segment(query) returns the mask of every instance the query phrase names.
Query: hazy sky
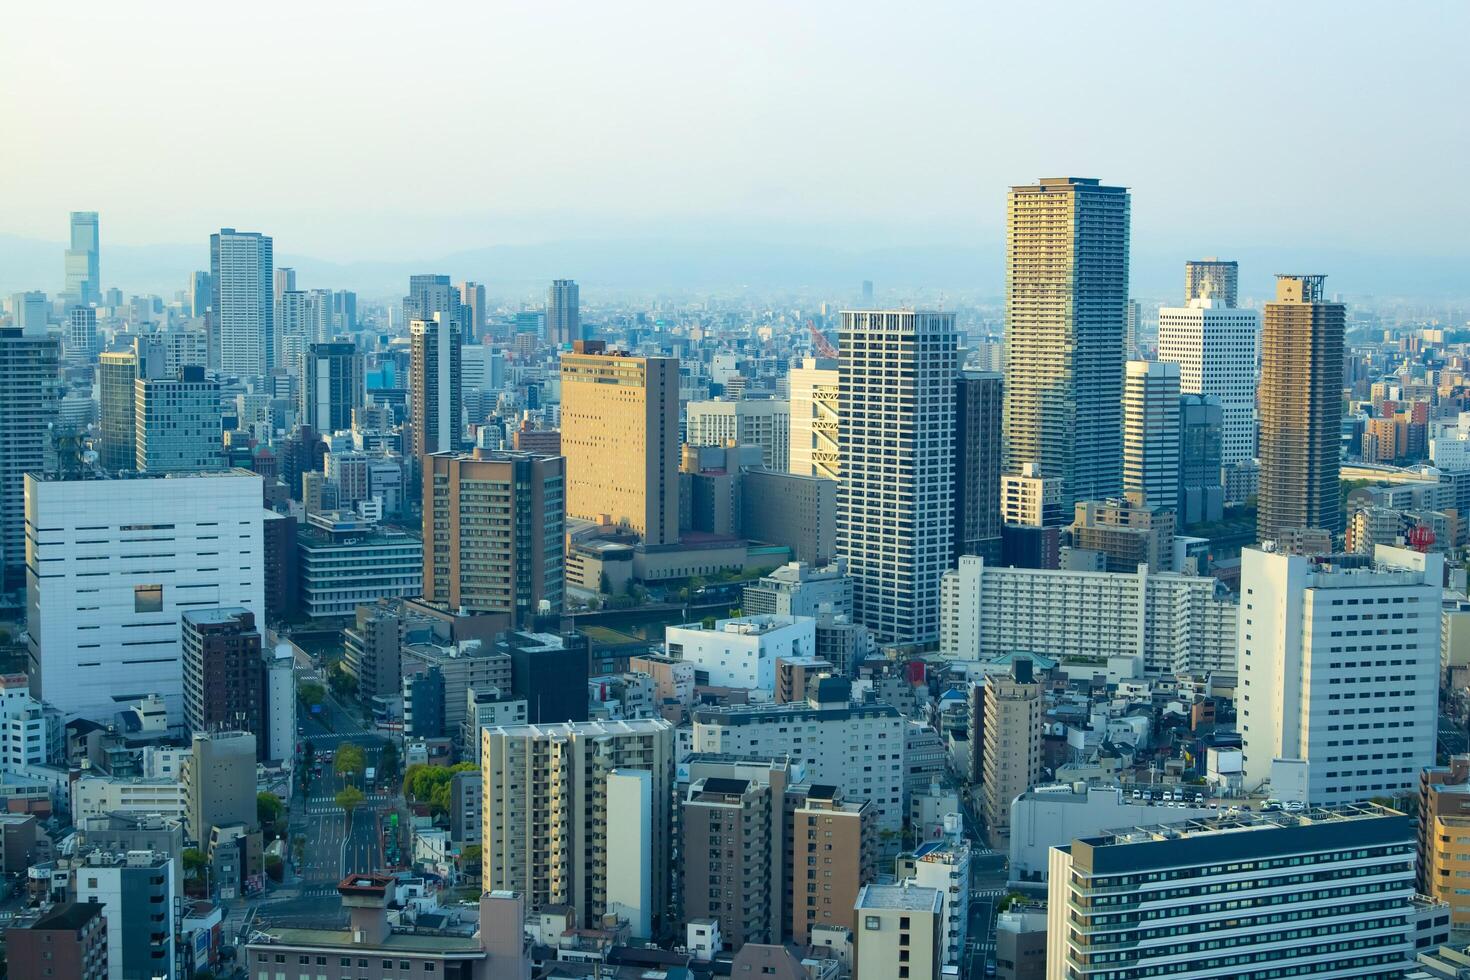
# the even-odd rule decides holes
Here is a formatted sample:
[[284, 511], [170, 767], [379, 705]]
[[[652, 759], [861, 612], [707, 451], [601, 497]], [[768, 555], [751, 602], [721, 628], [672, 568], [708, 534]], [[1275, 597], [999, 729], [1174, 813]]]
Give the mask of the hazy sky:
[[1470, 5], [1462, 3], [931, 3], [927, 2], [527, 3], [110, 3], [15, 0], [5, 6], [0, 78], [0, 232], [59, 241], [68, 209], [102, 210], [104, 243], [199, 242], [221, 224], [273, 233], [278, 251], [338, 260], [429, 257], [473, 246], [582, 238], [660, 236], [882, 247], [920, 243], [999, 244], [1005, 187], [1044, 175], [1090, 175], [1134, 188], [1134, 246], [1318, 243], [1363, 250], [1466, 254], [1470, 214]]

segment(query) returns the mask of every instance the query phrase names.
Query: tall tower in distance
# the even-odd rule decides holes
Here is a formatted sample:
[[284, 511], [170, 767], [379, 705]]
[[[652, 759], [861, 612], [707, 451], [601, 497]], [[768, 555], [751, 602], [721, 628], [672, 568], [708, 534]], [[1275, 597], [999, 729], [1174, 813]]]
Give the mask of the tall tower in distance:
[[232, 228], [223, 228], [210, 238], [212, 306], [209, 364], [225, 374], [243, 377], [264, 377], [274, 363], [274, 303], [273, 242], [270, 237], [256, 232], [238, 232]]
[[479, 343], [483, 337], [487, 322], [486, 293], [484, 284], [471, 281], [463, 281], [458, 285], [461, 307], [465, 310], [466, 318], [464, 341], [468, 344]]
[[1232, 309], [1238, 306], [1238, 263], [1232, 260], [1226, 261], [1212, 256], [1201, 260], [1186, 260], [1185, 302], [1200, 298], [1210, 298], [1219, 306]]
[[1126, 187], [1105, 186], [1090, 178], [1043, 178], [1036, 184], [1011, 187], [1008, 200], [1004, 415], [1007, 473], [1018, 473], [1026, 463], [1034, 464], [1039, 475], [1062, 480], [1062, 507], [1069, 511], [1074, 501], [1118, 496], [1122, 483], [1122, 398], [1129, 273], [1130, 198]]
[[837, 553], [846, 557], [854, 585], [854, 618], [886, 643], [923, 643], [939, 638], [940, 577], [950, 567], [955, 529], [954, 509], [955, 421], [958, 337], [953, 313], [897, 310], [843, 312], [839, 349], [839, 444], [841, 481], [837, 493]]
[[549, 286], [546, 315], [547, 342], [555, 346], [567, 346], [582, 338], [581, 333], [579, 307], [579, 287], [573, 279], [557, 279]]
[[1314, 528], [1341, 531], [1339, 459], [1345, 307], [1324, 301], [1324, 275], [1277, 275], [1276, 300], [1265, 305], [1262, 341], [1262, 376], [1259, 388], [1260, 436], [1257, 536], [1262, 541], [1274, 539], [1284, 530]]
[[1180, 365], [1161, 361], [1131, 360], [1126, 363], [1124, 406], [1124, 490], [1142, 492], [1147, 507], [1177, 510], [1180, 455]]
[[417, 319], [410, 322], [411, 349], [409, 386], [413, 452], [418, 461], [430, 453], [451, 451], [459, 449], [462, 394], [460, 326], [453, 315], [436, 311], [429, 320]]
[[432, 322], [436, 313], [440, 313], [457, 324], [462, 338], [468, 331], [467, 318], [460, 299], [460, 289], [452, 285], [448, 275], [436, 274], [411, 274], [409, 294], [402, 301], [405, 322], [411, 324], [416, 320]]
[[83, 305], [96, 305], [100, 303], [100, 256], [99, 217], [96, 211], [70, 212], [70, 245], [65, 254], [65, 294], [68, 300]]

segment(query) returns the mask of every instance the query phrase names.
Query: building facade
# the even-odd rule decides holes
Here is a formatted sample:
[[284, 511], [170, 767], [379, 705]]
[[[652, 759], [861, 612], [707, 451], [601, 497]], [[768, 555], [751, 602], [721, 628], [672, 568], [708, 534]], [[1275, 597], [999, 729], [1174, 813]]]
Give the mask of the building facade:
[[177, 473], [184, 474], [225, 468], [219, 382], [206, 378], [203, 367], [183, 367], [174, 377], [139, 377], [134, 384], [134, 467], [138, 472], [157, 474]]
[[788, 379], [791, 412], [789, 471], [794, 474], [815, 476], [835, 480], [839, 478], [840, 468], [839, 424], [840, 402], [840, 380], [838, 364], [835, 359], [806, 358], [789, 370]]
[[44, 321], [39, 330], [27, 331], [22, 327], [0, 328], [0, 581], [5, 588], [14, 588], [24, 580], [26, 561], [25, 474], [44, 470], [49, 429], [57, 417], [61, 388], [58, 375], [60, 356], [58, 341], [45, 333]]
[[582, 338], [580, 319], [579, 286], [573, 279], [559, 279], [553, 281], [548, 290], [546, 317], [547, 342], [554, 346], [569, 346]]
[[461, 337], [458, 320], [452, 315], [440, 312], [429, 319], [415, 319], [410, 324], [411, 353], [409, 388], [413, 454], [418, 460], [431, 453], [455, 451], [459, 448], [462, 410]]
[[954, 485], [955, 516], [954, 555], [998, 553], [1001, 534], [1000, 489], [1002, 458], [1003, 376], [999, 374], [967, 372], [956, 383], [956, 425]]
[[1180, 450], [1180, 374], [1178, 365], [1162, 361], [1130, 361], [1125, 364], [1123, 488], [1125, 492], [1140, 492], [1147, 506], [1178, 510]]
[[1159, 310], [1158, 338], [1158, 360], [1179, 364], [1181, 393], [1218, 398], [1223, 414], [1222, 461], [1234, 466], [1254, 458], [1256, 447], [1256, 395], [1261, 325], [1257, 311], [1237, 308], [1216, 298], [1190, 298], [1184, 307], [1164, 307]]
[[211, 269], [210, 366], [227, 375], [242, 377], [264, 377], [274, 362], [274, 333], [273, 241], [270, 237], [254, 232], [238, 232], [232, 228], [223, 228], [210, 237]]
[[222, 730], [241, 730], [256, 734], [263, 750], [266, 733], [265, 677], [261, 651], [261, 636], [251, 611], [237, 607], [187, 609], [182, 616], [182, 638], [184, 721], [191, 732], [208, 732]]
[[311, 427], [314, 431], [326, 434], [351, 429], [353, 410], [362, 407], [364, 390], [363, 360], [355, 345], [348, 341], [309, 344], [302, 359], [300, 384], [301, 398], [300, 423]]

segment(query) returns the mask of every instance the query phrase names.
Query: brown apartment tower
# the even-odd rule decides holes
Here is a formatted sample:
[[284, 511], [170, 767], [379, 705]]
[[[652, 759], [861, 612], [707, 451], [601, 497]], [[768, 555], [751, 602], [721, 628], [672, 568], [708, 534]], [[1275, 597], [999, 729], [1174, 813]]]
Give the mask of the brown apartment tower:
[[1324, 301], [1324, 275], [1278, 275], [1276, 300], [1265, 305], [1261, 350], [1258, 517], [1257, 540], [1274, 540], [1282, 531], [1311, 528], [1340, 532], [1339, 459], [1345, 307]]
[[566, 512], [569, 517], [597, 521], [604, 517], [639, 534], [647, 546], [675, 544], [679, 541], [679, 359], [672, 357], [643, 357], [608, 351], [602, 341], [575, 341], [572, 352], [561, 355], [562, 411], [561, 445], [567, 472]]
[[565, 460], [558, 456], [476, 449], [472, 454], [447, 452], [430, 454], [423, 461], [424, 596], [429, 600], [471, 613], [505, 615], [511, 628], [527, 625], [546, 602], [548, 613], [559, 614], [562, 608], [563, 582]]

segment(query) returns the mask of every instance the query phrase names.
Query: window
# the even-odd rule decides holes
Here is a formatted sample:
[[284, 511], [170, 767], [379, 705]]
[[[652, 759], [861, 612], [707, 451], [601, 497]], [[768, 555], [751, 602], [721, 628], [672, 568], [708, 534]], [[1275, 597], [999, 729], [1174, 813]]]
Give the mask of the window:
[[159, 584], [152, 584], [148, 585], [139, 585], [134, 587], [134, 599], [135, 613], [142, 613], [161, 612], [163, 608], [163, 586]]
[[866, 930], [875, 931], [880, 929], [880, 917], [876, 916], [865, 916], [864, 921], [864, 927]]

